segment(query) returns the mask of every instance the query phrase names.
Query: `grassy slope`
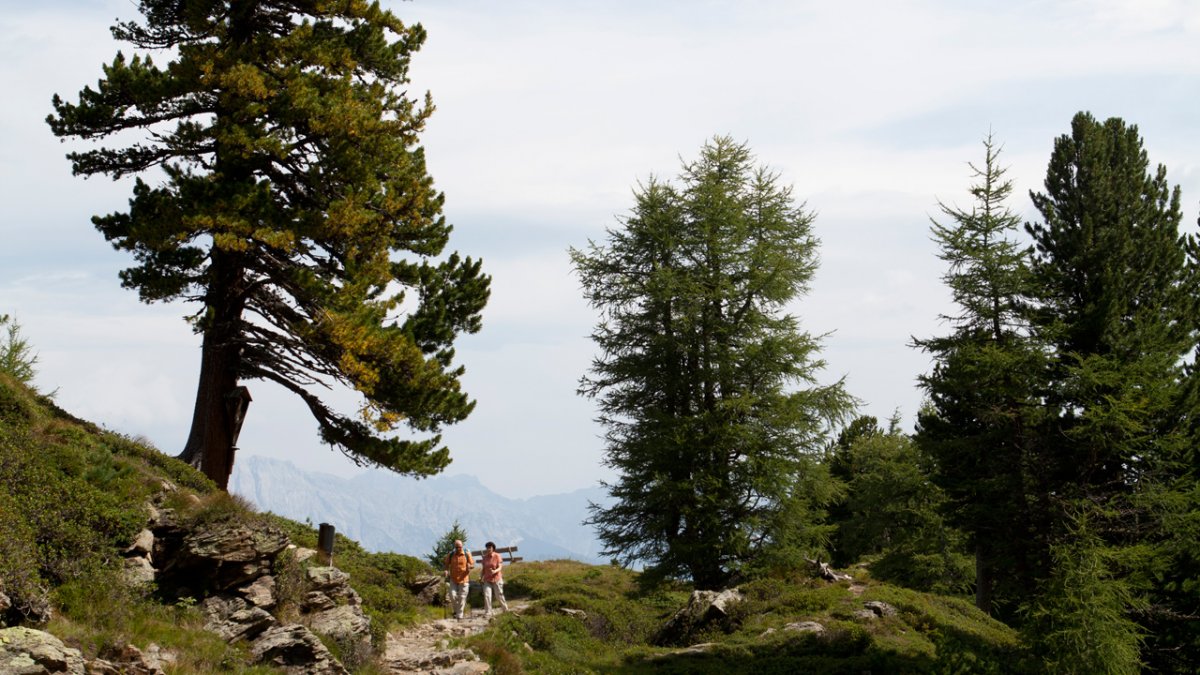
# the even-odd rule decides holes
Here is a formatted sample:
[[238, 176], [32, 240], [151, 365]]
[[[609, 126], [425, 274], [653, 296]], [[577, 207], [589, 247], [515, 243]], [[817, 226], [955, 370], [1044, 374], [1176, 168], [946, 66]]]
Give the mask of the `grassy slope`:
[[[533, 601], [524, 615], [503, 615], [487, 632], [469, 641], [500, 673], [783, 672], [839, 673], [882, 672], [1019, 672], [1028, 668], [1014, 631], [980, 614], [967, 602], [870, 582], [859, 597], [848, 586], [807, 579], [800, 571], [790, 580], [759, 580], [742, 586], [747, 599], [724, 623], [686, 636], [675, 646], [651, 646], [653, 636], [690, 595], [685, 587], [640, 589], [636, 573], [616, 567], [559, 561], [517, 564], [506, 571], [508, 596]], [[198, 472], [152, 448], [76, 419], [0, 372], [0, 532], [0, 583], [16, 599], [47, 597], [57, 610], [48, 630], [92, 657], [129, 643], [144, 649], [152, 642], [181, 655], [174, 673], [275, 672], [268, 668], [248, 666], [245, 647], [230, 646], [202, 630], [203, 619], [192, 601], [167, 603], [116, 582], [121, 552], [145, 520], [144, 504], [168, 479], [199, 500], [176, 500], [194, 518], [231, 517], [266, 520], [286, 531], [297, 545], [315, 547], [317, 533], [311, 526], [256, 513], [220, 492]], [[348, 572], [372, 619], [376, 645], [387, 629], [441, 615], [436, 608], [418, 608], [402, 584], [430, 568], [409, 556], [369, 553], [340, 534], [335, 546], [337, 566]], [[883, 600], [899, 610], [896, 616], [865, 622], [852, 616], [868, 600]], [[287, 576], [297, 571], [283, 563], [280, 571], [281, 615], [295, 611]], [[821, 637], [781, 630], [788, 623], [807, 620], [820, 621], [828, 631]], [[703, 642], [717, 643], [704, 654], [680, 654], [679, 646]], [[345, 659], [360, 673], [380, 672], [378, 666], [360, 657]], [[563, 608], [584, 610], [586, 620], [560, 612]]]

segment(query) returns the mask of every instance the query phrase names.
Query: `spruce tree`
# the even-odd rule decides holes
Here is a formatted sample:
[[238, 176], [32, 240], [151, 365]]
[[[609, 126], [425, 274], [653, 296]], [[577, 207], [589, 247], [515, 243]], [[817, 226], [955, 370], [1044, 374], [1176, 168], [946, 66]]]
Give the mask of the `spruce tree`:
[[603, 314], [592, 336], [600, 352], [581, 384], [581, 393], [597, 398], [606, 441], [606, 463], [619, 474], [607, 487], [615, 502], [609, 507], [593, 506], [592, 519], [610, 556], [646, 563], [649, 577], [686, 574], [698, 588], [718, 588], [744, 568], [764, 561], [764, 550], [816, 550], [827, 531], [815, 526], [829, 497], [829, 483], [815, 455], [824, 447], [828, 429], [848, 412], [852, 402], [839, 383], [823, 386], [816, 383], [819, 344], [783, 308], [806, 292], [817, 262], [811, 215], [793, 201], [791, 189], [780, 185], [776, 174], [754, 165], [749, 148], [726, 137], [715, 137], [702, 148], [698, 159], [684, 164], [678, 184], [651, 179], [636, 192], [633, 213], [609, 233], [607, 243], [570, 252], [588, 301]]
[[1015, 239], [1021, 221], [1006, 205], [1013, 187], [999, 161], [1000, 150], [990, 134], [984, 141], [984, 164], [969, 164], [975, 181], [970, 190], [974, 203], [968, 210], [938, 202], [947, 222], [934, 221], [932, 231], [948, 269], [943, 278], [959, 311], [943, 318], [953, 329], [947, 336], [914, 340], [915, 345], [930, 353], [934, 361], [932, 372], [918, 379], [930, 402], [920, 414], [915, 440], [935, 462], [934, 480], [948, 497], [947, 512], [951, 522], [969, 535], [976, 558], [976, 603], [982, 610], [1008, 616], [1033, 580], [1036, 561], [1029, 547], [1032, 534], [1031, 475], [1037, 472], [1038, 402], [1044, 370], [1043, 354], [1029, 332], [1023, 309], [1031, 289], [1026, 248]]
[[[234, 444], [246, 396], [242, 380], [269, 380], [301, 397], [319, 424], [321, 438], [358, 462], [424, 475], [440, 471], [450, 460], [438, 434], [441, 426], [463, 420], [474, 405], [460, 387], [452, 342], [459, 333], [477, 331], [489, 284], [476, 261], [443, 254], [451, 229], [441, 214], [443, 197], [434, 187], [417, 140], [433, 105], [407, 95], [409, 61], [426, 34], [375, 4], [352, 0], [140, 0], [141, 20], [118, 23], [112, 35], [142, 51], [165, 53], [169, 63], [161, 68], [149, 56], [117, 54], [95, 88], [85, 87], [74, 104], [55, 96], [48, 121], [55, 135], [109, 144], [69, 154], [76, 175], [137, 176], [128, 210], [93, 218], [94, 225], [115, 248], [130, 252], [138, 263], [121, 273], [121, 282], [147, 302], [185, 300], [199, 306], [189, 319], [202, 337], [201, 366], [190, 434], [181, 455], [223, 487], [232, 469]], [[355, 389], [362, 397], [358, 416], [335, 411], [316, 391], [335, 382]], [[391, 433], [402, 426], [415, 433], [405, 439]]]

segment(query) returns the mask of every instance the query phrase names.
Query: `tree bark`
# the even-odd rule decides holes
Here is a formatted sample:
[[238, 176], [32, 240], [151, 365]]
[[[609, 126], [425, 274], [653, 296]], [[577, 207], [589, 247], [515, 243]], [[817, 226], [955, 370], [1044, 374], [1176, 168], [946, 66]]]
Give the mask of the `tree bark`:
[[976, 594], [975, 603], [978, 609], [990, 615], [992, 611], [993, 579], [991, 569], [991, 550], [982, 544], [978, 544], [976, 548], [975, 562], [976, 572]]
[[242, 307], [243, 269], [234, 257], [214, 247], [212, 254], [211, 273], [212, 277], [208, 297], [209, 318], [203, 333], [202, 358], [192, 422], [187, 441], [179, 458], [200, 470], [224, 491], [227, 487], [234, 461], [236, 432], [240, 426], [240, 419], [234, 420], [234, 397], [238, 396], [238, 375], [240, 368], [240, 347], [237, 339]]

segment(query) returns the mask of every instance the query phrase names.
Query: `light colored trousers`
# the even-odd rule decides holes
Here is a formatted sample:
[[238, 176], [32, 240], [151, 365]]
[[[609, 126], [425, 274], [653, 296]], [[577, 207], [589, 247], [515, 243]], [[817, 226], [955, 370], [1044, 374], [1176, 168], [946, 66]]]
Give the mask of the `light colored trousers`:
[[485, 611], [490, 614], [492, 611], [492, 598], [494, 593], [501, 606], [505, 611], [509, 610], [503, 591], [503, 580], [498, 580], [494, 582], [482, 582]]
[[449, 581], [449, 593], [451, 605], [454, 610], [454, 614], [455, 618], [462, 618], [464, 613], [469, 589], [469, 582], [457, 583]]

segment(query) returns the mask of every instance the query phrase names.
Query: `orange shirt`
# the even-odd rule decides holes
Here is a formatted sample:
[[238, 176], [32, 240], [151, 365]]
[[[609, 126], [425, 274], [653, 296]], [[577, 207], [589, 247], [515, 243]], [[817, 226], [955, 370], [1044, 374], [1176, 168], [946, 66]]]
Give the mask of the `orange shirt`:
[[451, 581], [458, 584], [462, 584], [468, 581], [470, 572], [474, 563], [469, 552], [464, 551], [460, 553], [456, 551], [448, 555], [445, 560], [445, 566]]
[[482, 568], [482, 581], [486, 583], [501, 581], [502, 571], [502, 557], [498, 552], [494, 551], [489, 554], [485, 552], [481, 560]]

